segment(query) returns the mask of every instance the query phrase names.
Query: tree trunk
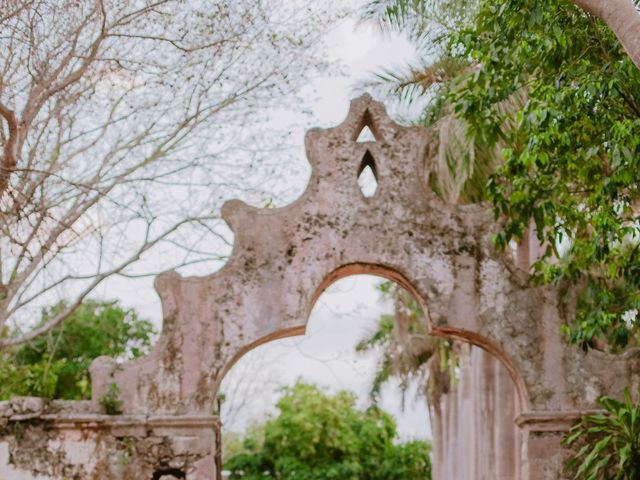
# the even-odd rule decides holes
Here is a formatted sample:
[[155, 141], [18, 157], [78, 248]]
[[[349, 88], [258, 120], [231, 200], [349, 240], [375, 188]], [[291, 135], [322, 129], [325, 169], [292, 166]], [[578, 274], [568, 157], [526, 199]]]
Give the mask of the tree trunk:
[[572, 0], [572, 2], [587, 12], [598, 17], [606, 23], [613, 31], [637, 67], [640, 69], [640, 13], [636, 8], [632, 0]]

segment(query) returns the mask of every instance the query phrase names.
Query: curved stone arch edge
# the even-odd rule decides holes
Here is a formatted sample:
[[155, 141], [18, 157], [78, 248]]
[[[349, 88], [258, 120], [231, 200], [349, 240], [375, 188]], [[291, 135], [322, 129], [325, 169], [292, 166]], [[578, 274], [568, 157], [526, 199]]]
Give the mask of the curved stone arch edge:
[[[293, 210], [306, 201], [311, 194], [310, 186], [318, 175], [317, 159], [313, 146], [314, 142], [324, 135], [344, 136], [354, 142], [365, 125], [370, 128], [377, 142], [368, 142], [361, 146], [366, 150], [378, 142], [392, 142], [393, 133], [413, 131], [422, 132], [421, 127], [408, 127], [397, 123], [389, 116], [383, 103], [374, 100], [370, 95], [366, 93], [350, 101], [349, 109], [343, 121], [329, 128], [310, 128], [305, 135], [306, 158], [311, 167], [311, 174], [303, 193], [290, 203], [281, 207], [266, 209], [252, 206], [239, 199], [229, 199], [222, 206], [220, 215], [236, 237], [242, 234], [242, 230], [238, 225], [248, 214], [275, 217]], [[179, 283], [197, 283], [221, 279], [234, 272], [234, 261], [242, 250], [241, 242], [235, 238], [228, 260], [216, 271], [208, 274], [185, 277], [173, 270], [160, 273], [153, 282], [160, 299], [164, 321], [157, 341], [146, 355], [117, 365], [119, 369], [126, 367], [132, 369], [159, 360], [169, 340], [179, 308], [169, 290]], [[429, 310], [415, 288], [400, 274], [386, 266], [367, 265], [364, 271], [342, 274], [337, 273], [344, 269], [355, 268], [356, 263], [344, 266], [329, 274], [314, 295], [304, 319], [304, 326], [285, 328], [275, 333], [271, 333], [240, 348], [231, 361], [231, 365], [246, 352], [262, 344], [276, 339], [303, 334], [312, 308], [320, 294], [334, 281], [333, 275], [345, 276], [358, 273], [375, 275], [395, 281], [412, 294], [420, 302], [424, 312]], [[451, 337], [457, 335], [458, 339], [484, 348], [501, 358], [518, 387], [518, 394], [523, 406], [528, 404], [528, 396], [513, 361], [498, 347], [493, 345], [487, 340], [467, 331], [451, 329], [450, 334], [441, 329], [431, 329], [431, 321], [427, 313], [428, 326], [434, 336]], [[487, 205], [481, 204], [460, 205], [459, 214], [472, 217], [487, 210]], [[426, 183], [419, 182], [419, 194], [440, 206], [446, 205], [427, 188]], [[105, 357], [100, 357], [95, 363], [96, 370], [114, 371], [113, 361]], [[526, 275], [519, 272], [506, 261], [506, 265], [522, 284]], [[216, 383], [216, 388], [229, 369], [224, 368]], [[104, 380], [113, 377], [108, 372]], [[420, 151], [425, 148], [421, 142]], [[92, 396], [95, 403], [97, 397]]]
[[362, 275], [369, 275], [374, 276], [392, 281], [410, 293], [417, 302], [425, 315], [428, 331], [433, 336], [462, 342], [476, 346], [486, 351], [498, 360], [507, 370], [511, 378], [516, 394], [518, 411], [524, 413], [530, 411], [529, 397], [524, 380], [512, 358], [498, 345], [485, 337], [474, 332], [460, 329], [444, 327], [434, 327], [430, 318], [428, 305], [424, 298], [414, 286], [402, 273], [388, 266], [379, 264], [357, 263], [351, 263], [342, 266], [329, 273], [313, 293], [303, 320], [303, 324], [294, 327], [279, 329], [241, 347], [225, 364], [221, 370], [214, 386], [214, 396], [218, 393], [222, 381], [239, 360], [250, 351], [268, 343], [285, 338], [304, 335], [312, 312], [319, 298], [334, 283], [349, 276]]

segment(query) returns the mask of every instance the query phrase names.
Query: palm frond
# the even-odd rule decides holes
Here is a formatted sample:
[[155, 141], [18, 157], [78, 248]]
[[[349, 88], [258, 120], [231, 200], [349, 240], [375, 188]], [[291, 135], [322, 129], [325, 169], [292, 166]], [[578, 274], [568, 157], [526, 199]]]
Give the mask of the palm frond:
[[[447, 57], [435, 62], [413, 65], [409, 64], [403, 67], [398, 67], [384, 70], [375, 74], [373, 79], [360, 85], [359, 89], [373, 92], [379, 96], [394, 100], [398, 103], [402, 110], [406, 109], [409, 114], [408, 123], [415, 123], [425, 126], [430, 126], [442, 116], [443, 101], [445, 97], [449, 83], [469, 69], [468, 63], [459, 59]], [[420, 118], [417, 122], [416, 117]]]
[[412, 40], [416, 40], [436, 30], [454, 30], [468, 23], [475, 15], [480, 0], [372, 0], [366, 5], [362, 15], [363, 20], [375, 21], [383, 31], [396, 31], [408, 33]]
[[[488, 179], [502, 161], [501, 151], [504, 146], [499, 143], [495, 145], [488, 145], [471, 134], [471, 129], [467, 122], [456, 114], [449, 104], [445, 104], [440, 111], [441, 116], [432, 124], [433, 132], [431, 154], [427, 161], [432, 176], [429, 183], [434, 185], [436, 193], [447, 203], [472, 203], [485, 199], [485, 190]], [[527, 98], [523, 91], [517, 91], [496, 107], [496, 115], [505, 120], [503, 128], [507, 129], [512, 128], [516, 112], [523, 108]]]
[[[381, 290], [385, 296], [389, 296], [394, 302], [394, 315], [384, 315], [380, 318], [377, 330], [358, 344], [358, 351], [362, 352], [376, 348], [383, 348], [370, 392], [371, 398], [376, 402], [384, 384], [393, 378], [399, 380], [403, 398], [412, 380], [418, 380], [424, 387], [424, 393], [428, 395], [432, 392], [442, 392], [448, 389], [450, 372], [445, 366], [446, 373], [441, 372], [443, 350], [448, 352], [449, 342], [429, 335], [423, 312], [411, 294], [391, 282], [384, 282]], [[454, 357], [447, 353], [446, 365]]]
[[362, 87], [375, 90], [388, 96], [392, 96], [409, 105], [425, 95], [429, 95], [432, 90], [450, 81], [468, 69], [468, 64], [459, 59], [446, 57], [431, 63], [400, 66], [383, 70], [374, 74], [374, 79], [365, 83]]

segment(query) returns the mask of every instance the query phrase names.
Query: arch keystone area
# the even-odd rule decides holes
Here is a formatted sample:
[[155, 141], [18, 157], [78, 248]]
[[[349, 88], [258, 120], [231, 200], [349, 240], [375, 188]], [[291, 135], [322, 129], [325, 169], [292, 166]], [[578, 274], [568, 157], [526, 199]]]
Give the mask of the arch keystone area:
[[[169, 466], [189, 480], [213, 479], [219, 474], [219, 420], [215, 414], [217, 389], [225, 373], [246, 351], [273, 339], [302, 334], [316, 299], [330, 283], [349, 274], [366, 273], [387, 277], [409, 290], [428, 313], [426, 321], [432, 334], [474, 344], [492, 353], [507, 367], [517, 391], [520, 415], [515, 421], [520, 427], [522, 437], [521, 478], [528, 480], [563, 478], [561, 438], [574, 420], [592, 407], [598, 395], [620, 395], [625, 385], [640, 384], [640, 364], [637, 353], [618, 356], [601, 353], [586, 355], [564, 341], [559, 329], [566, 306], [561, 305], [559, 292], [553, 286], [531, 286], [526, 275], [508, 254], [494, 250], [489, 237], [498, 228], [485, 205], [454, 206], [443, 203], [429, 190], [427, 179], [432, 170], [433, 138], [430, 129], [400, 126], [390, 119], [382, 104], [365, 95], [352, 101], [346, 120], [334, 128], [309, 130], [304, 141], [312, 172], [306, 191], [294, 203], [281, 208], [257, 209], [237, 200], [226, 201], [221, 214], [236, 236], [231, 258], [220, 271], [205, 277], [183, 277], [171, 271], [155, 279], [164, 314], [163, 333], [148, 356], [121, 365], [102, 357], [92, 364], [93, 400], [91, 406], [68, 403], [64, 430], [57, 417], [49, 417], [64, 444], [80, 430], [110, 466], [109, 458], [122, 450], [117, 439], [126, 435], [140, 452], [149, 441], [163, 444], [163, 456], [133, 463], [138, 472], [149, 472], [148, 479], [170, 467], [160, 463], [173, 456], [182, 460]], [[114, 384], [118, 387], [123, 413], [113, 416], [99, 415], [99, 400]], [[365, 198], [357, 185], [363, 162], [372, 167], [378, 183], [375, 195]], [[103, 478], [127, 478], [126, 467], [109, 467]], [[357, 142], [365, 126], [370, 129], [376, 141]], [[4, 455], [0, 447], [0, 478]]]

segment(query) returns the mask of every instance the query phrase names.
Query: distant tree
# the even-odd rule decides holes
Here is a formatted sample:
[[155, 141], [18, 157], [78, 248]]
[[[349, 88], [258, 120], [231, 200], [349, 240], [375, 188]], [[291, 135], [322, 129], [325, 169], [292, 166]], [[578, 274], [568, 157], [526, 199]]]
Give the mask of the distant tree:
[[389, 414], [376, 407], [360, 410], [355, 407], [356, 397], [350, 392], [342, 391], [332, 396], [328, 395], [316, 386], [299, 383], [286, 389], [277, 405], [279, 412], [278, 416], [265, 422], [263, 429], [253, 428], [244, 438], [241, 452], [226, 460], [225, 469], [231, 471], [231, 479], [253, 480], [273, 478], [288, 480], [403, 480], [407, 479], [424, 480], [431, 478], [430, 444], [423, 441], [397, 443], [396, 424]]
[[218, 397], [219, 414], [226, 430], [225, 434], [238, 431], [245, 413], [264, 401], [263, 392], [280, 382], [282, 373], [276, 368], [264, 369], [265, 364], [275, 365], [279, 360], [267, 349], [256, 349], [248, 352], [241, 358], [225, 376], [219, 388]]
[[[0, 351], [0, 399], [6, 399], [14, 395], [31, 395], [51, 398], [74, 399], [90, 399], [91, 388], [88, 369], [93, 359], [102, 355], [107, 355], [119, 360], [136, 358], [148, 352], [155, 332], [152, 322], [140, 318], [134, 310], [121, 307], [117, 302], [104, 302], [89, 300], [77, 307], [64, 323], [28, 343]], [[60, 303], [44, 310], [40, 323], [43, 324], [66, 308], [66, 304]]]

